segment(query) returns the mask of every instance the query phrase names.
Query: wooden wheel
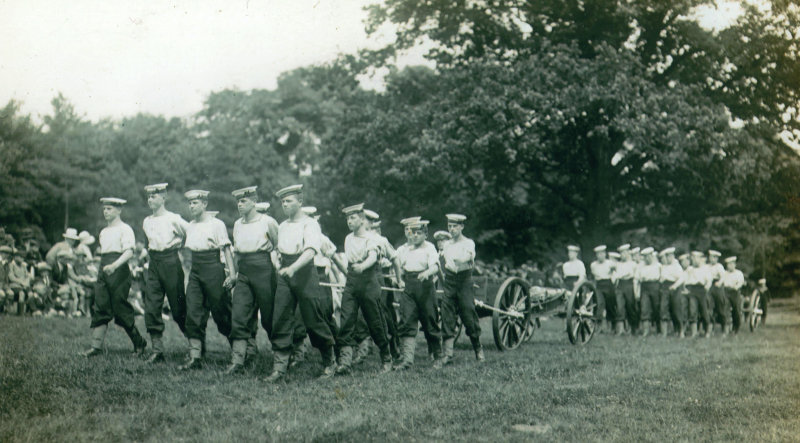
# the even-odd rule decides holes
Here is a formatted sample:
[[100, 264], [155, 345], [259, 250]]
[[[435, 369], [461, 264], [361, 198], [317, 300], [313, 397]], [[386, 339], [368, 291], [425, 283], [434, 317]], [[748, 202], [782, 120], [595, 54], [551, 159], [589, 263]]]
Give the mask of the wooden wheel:
[[517, 348], [524, 341], [531, 319], [527, 282], [517, 277], [509, 277], [499, 288], [495, 298], [492, 319], [493, 332], [495, 344], [499, 350], [503, 351]]
[[537, 328], [540, 327], [540, 320], [531, 316], [528, 321], [526, 326], [525, 333], [523, 340], [524, 342], [528, 342], [532, 339]]
[[567, 332], [569, 339], [572, 344], [582, 345], [588, 343], [592, 338], [595, 332], [599, 319], [598, 305], [596, 291], [595, 287], [589, 282], [585, 282], [575, 290], [575, 292], [567, 295], [566, 308], [566, 320]]

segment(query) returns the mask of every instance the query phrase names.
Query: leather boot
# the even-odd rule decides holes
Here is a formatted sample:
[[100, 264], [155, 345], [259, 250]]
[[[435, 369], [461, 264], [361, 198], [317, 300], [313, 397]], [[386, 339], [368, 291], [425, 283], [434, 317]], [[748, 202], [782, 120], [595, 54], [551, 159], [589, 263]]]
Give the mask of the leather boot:
[[247, 348], [247, 340], [233, 340], [231, 344], [232, 348], [231, 358], [231, 362], [228, 367], [224, 371], [225, 376], [243, 372]]
[[339, 356], [339, 362], [334, 374], [338, 375], [346, 375], [350, 373], [352, 365], [353, 348], [349, 346], [345, 346], [340, 349]]
[[164, 349], [162, 336], [161, 334], [153, 333], [151, 336], [151, 340], [153, 352], [146, 360], [146, 363], [151, 364], [163, 362], [165, 361], [163, 354]]
[[250, 337], [247, 341], [244, 364], [247, 365], [252, 363], [256, 359], [258, 354], [258, 350], [255, 337]]
[[305, 341], [301, 341], [294, 343], [289, 363], [289, 368], [294, 368], [296, 367], [305, 360], [307, 350], [306, 347]]
[[[317, 378], [324, 379], [329, 378], [336, 374], [337, 367], [337, 363], [334, 357], [334, 348], [335, 347], [331, 346], [320, 350], [322, 358], [324, 367], [322, 374]], [[351, 354], [350, 358], [352, 358], [352, 347], [351, 350]]]
[[130, 329], [126, 331], [134, 347], [134, 351], [133, 352], [136, 356], [141, 357], [143, 356], [147, 343], [145, 339], [141, 336], [137, 328], [135, 326]]
[[291, 354], [290, 352], [282, 351], [273, 351], [273, 368], [271, 374], [263, 380], [268, 383], [276, 383], [280, 381], [284, 378], [287, 371]]
[[616, 321], [618, 322], [615, 322], [615, 336], [619, 336], [623, 335], [624, 331], [624, 322], [620, 321]]
[[108, 325], [104, 324], [91, 329], [92, 330], [91, 345], [90, 349], [81, 353], [81, 355], [87, 358], [97, 356], [102, 354], [102, 349]]
[[483, 352], [482, 345], [479, 338], [471, 338], [471, 341], [477, 362], [483, 362], [485, 361], [485, 357]]
[[401, 346], [400, 344], [401, 359], [400, 363], [393, 368], [396, 370], [404, 370], [409, 368], [413, 365], [416, 345], [416, 337], [401, 337]]
[[704, 337], [705, 338], [709, 338], [712, 336], [713, 332], [713, 323], [708, 323]]
[[369, 355], [371, 348], [371, 338], [367, 338], [361, 342], [358, 347], [355, 353], [353, 358], [352, 365], [354, 366], [358, 364], [363, 361], [365, 357]]
[[696, 338], [698, 334], [698, 329], [697, 324], [696, 322], [692, 322], [691, 324], [690, 322], [690, 338]]
[[667, 337], [669, 327], [669, 323], [666, 321], [662, 321], [660, 322], [661, 330], [661, 337]]
[[454, 356], [454, 338], [448, 338], [443, 340], [442, 345], [442, 365], [446, 365], [451, 364]]
[[392, 356], [390, 351], [387, 346], [385, 351], [381, 353], [381, 359], [382, 367], [378, 374], [384, 374], [392, 371]]
[[189, 339], [189, 358], [184, 364], [179, 366], [178, 369], [183, 371], [196, 369], [200, 369], [202, 366], [202, 359], [203, 341], [199, 339]]

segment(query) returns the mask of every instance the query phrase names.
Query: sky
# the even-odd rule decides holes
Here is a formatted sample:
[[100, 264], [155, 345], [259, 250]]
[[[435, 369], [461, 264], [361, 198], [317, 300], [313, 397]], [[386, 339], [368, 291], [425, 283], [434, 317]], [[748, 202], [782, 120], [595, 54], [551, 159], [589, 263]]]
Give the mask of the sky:
[[[211, 92], [234, 87], [241, 90], [274, 88], [280, 73], [299, 67], [331, 60], [341, 53], [353, 53], [363, 47], [381, 47], [393, 38], [391, 28], [369, 39], [364, 30], [365, 6], [378, 0], [191, 0], [134, 2], [129, 0], [0, 0], [0, 107], [12, 99], [21, 103], [22, 113], [38, 118], [51, 112], [50, 101], [60, 92], [74, 105], [78, 113], [94, 121], [104, 117], [118, 118], [142, 112], [159, 115], [185, 117], [200, 111], [204, 98]], [[723, 3], [720, 8], [701, 14], [699, 21], [712, 29], [732, 20], [740, 11]], [[398, 61], [400, 65], [424, 63], [420, 49]]]
[[238, 0], [226, 1], [190, 0], [148, 2], [69, 0], [0, 0], [0, 107], [12, 99], [22, 102], [22, 112], [40, 116], [51, 112], [50, 100], [60, 92], [75, 105], [77, 111], [93, 120], [103, 117], [115, 118], [143, 112], [168, 116], [188, 116], [200, 110], [205, 96], [210, 92], [235, 87], [240, 89], [273, 88], [280, 73], [302, 66], [332, 60], [340, 53], [353, 53], [363, 47], [378, 47], [390, 40], [391, 32], [368, 40], [362, 22], [366, 17], [363, 6], [375, 0]]

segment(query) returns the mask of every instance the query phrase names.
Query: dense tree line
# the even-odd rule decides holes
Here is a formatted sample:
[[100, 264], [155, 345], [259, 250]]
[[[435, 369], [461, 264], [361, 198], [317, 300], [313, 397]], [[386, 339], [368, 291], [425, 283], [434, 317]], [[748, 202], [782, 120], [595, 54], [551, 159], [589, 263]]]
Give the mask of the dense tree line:
[[[388, 0], [372, 10], [368, 31], [390, 22], [399, 28], [398, 40], [388, 47], [283, 74], [275, 90], [227, 90], [210, 93], [201, 112], [187, 119], [142, 115], [90, 123], [62, 95], [54, 98], [52, 113], [36, 123], [12, 101], [0, 111], [0, 223], [13, 232], [29, 224], [40, 225], [51, 242], [59, 237], [66, 223], [96, 233], [102, 224], [97, 198], [110, 193], [130, 200], [127, 217], [137, 229], [148, 212], [142, 185], [167, 180], [172, 186], [171, 207], [187, 214], [180, 192], [195, 187], [212, 189], [210, 205], [230, 227], [237, 214], [229, 190], [256, 183], [271, 201], [274, 189], [299, 180], [309, 185], [308, 201], [322, 209], [324, 229], [339, 243], [347, 230], [337, 211], [344, 205], [364, 200], [384, 217], [390, 238], [400, 241], [400, 229], [393, 221], [408, 215], [423, 215], [443, 227], [443, 214], [454, 210], [471, 216], [470, 229], [484, 257], [550, 262], [559, 258], [565, 242], [580, 242], [586, 251], [595, 244], [629, 241], [694, 248], [712, 247], [740, 256], [746, 270], [786, 282], [800, 282], [800, 256], [793, 252], [800, 241], [800, 157], [780, 138], [800, 134], [797, 110], [800, 70], [797, 62], [800, 12], [791, 2], [774, 1], [767, 12], [748, 6], [739, 21], [719, 32], [706, 31], [690, 18], [693, 8], [708, 1], [492, 1]], [[437, 67], [391, 68], [383, 92], [362, 89], [357, 79], [372, 68], [390, 64], [392, 55], [423, 40], [435, 43], [429, 55]]]

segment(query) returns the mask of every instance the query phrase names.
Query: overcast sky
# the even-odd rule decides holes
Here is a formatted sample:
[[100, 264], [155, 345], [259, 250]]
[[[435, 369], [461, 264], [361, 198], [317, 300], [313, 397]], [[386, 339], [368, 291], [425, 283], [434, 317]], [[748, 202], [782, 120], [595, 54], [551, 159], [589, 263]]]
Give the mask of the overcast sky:
[[[188, 116], [200, 110], [204, 98], [209, 92], [234, 87], [244, 90], [256, 88], [274, 88], [279, 73], [298, 67], [330, 60], [340, 53], [352, 53], [362, 47], [377, 47], [387, 42], [391, 32], [368, 41], [363, 24], [366, 14], [362, 7], [377, 0], [237, 0], [221, 1], [199, 0], [158, 1], [102, 0], [0, 0], [0, 107], [12, 99], [22, 102], [22, 111], [37, 117], [51, 112], [50, 100], [60, 91], [74, 104], [78, 112], [94, 120], [103, 117], [117, 118], [143, 112], [168, 116]], [[722, 8], [705, 17], [709, 26], [729, 20], [738, 11]], [[403, 64], [423, 62], [417, 53], [406, 58]]]

